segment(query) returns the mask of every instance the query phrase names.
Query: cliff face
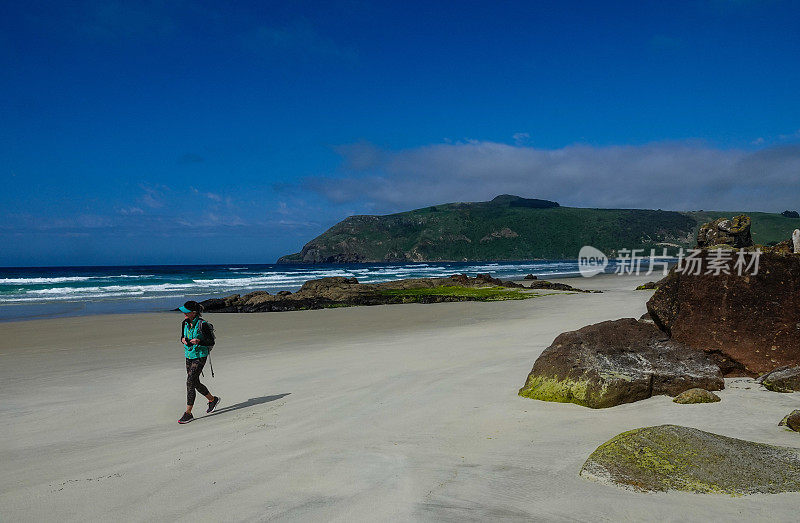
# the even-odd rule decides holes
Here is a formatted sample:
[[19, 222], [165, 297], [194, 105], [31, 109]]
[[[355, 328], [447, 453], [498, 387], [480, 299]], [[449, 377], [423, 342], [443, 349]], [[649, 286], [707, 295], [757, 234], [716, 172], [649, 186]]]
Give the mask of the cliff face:
[[[589, 209], [562, 207], [556, 202], [502, 195], [489, 202], [451, 203], [385, 216], [350, 216], [305, 245], [300, 252], [280, 258], [277, 263], [338, 263], [508, 260], [576, 258], [582, 245], [593, 245], [609, 255], [624, 248], [662, 249], [694, 246], [699, 214], [670, 211], [626, 209]], [[754, 239], [760, 243], [768, 243], [770, 227], [758, 229], [760, 223], [773, 223], [759, 215], [774, 217], [763, 213], [752, 213]], [[800, 221], [775, 214], [782, 228], [800, 226]], [[757, 239], [761, 229], [766, 232]]]

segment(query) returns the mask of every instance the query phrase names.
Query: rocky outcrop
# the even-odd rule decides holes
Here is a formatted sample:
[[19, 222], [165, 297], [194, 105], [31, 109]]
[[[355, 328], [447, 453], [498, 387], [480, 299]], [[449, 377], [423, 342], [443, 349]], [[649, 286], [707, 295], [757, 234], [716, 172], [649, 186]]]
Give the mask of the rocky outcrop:
[[[305, 282], [297, 292], [280, 291], [275, 295], [262, 291], [252, 292], [243, 296], [237, 295], [206, 300], [202, 302], [206, 312], [272, 312], [327, 308], [343, 306], [374, 305], [418, 302], [425, 303], [468, 301], [494, 301], [504, 299], [522, 299], [534, 297], [538, 294], [528, 292], [526, 287], [520, 284], [495, 278], [488, 274], [479, 274], [474, 278], [462, 273], [444, 278], [420, 278], [397, 280], [374, 284], [361, 284], [356, 278], [340, 277], [329, 277]], [[553, 289], [577, 292], [590, 292], [560, 284], [551, 284]], [[551, 282], [538, 282], [546, 284]]]
[[702, 225], [698, 230], [697, 245], [700, 248], [713, 248], [719, 246], [723, 246], [739, 248], [752, 246], [753, 242], [750, 231], [751, 223], [750, 217], [746, 215], [739, 215], [731, 219], [721, 218]]
[[800, 410], [794, 410], [793, 412], [786, 416], [779, 422], [779, 426], [785, 426], [794, 431], [800, 432]]
[[526, 288], [534, 289], [557, 290], [564, 291], [588, 293], [600, 293], [603, 291], [597, 290], [585, 290], [573, 287], [567, 284], [556, 282], [552, 282], [545, 280], [535, 280]]
[[529, 274], [524, 277], [524, 280], [537, 280], [538, 278], [537, 276], [532, 274]]
[[702, 352], [670, 339], [653, 325], [630, 318], [604, 322], [560, 334], [536, 361], [524, 385], [519, 391], [520, 396], [547, 401], [569, 402], [593, 408], [603, 408], [644, 399], [663, 394], [674, 396], [694, 387], [715, 390], [724, 389], [724, 381], [719, 368]]
[[580, 471], [580, 476], [616, 486], [637, 491], [668, 491], [672, 490], [711, 494], [743, 495], [748, 494], [769, 494], [800, 491], [800, 449], [769, 445], [722, 436], [692, 428], [672, 425], [662, 425], [637, 429], [622, 433], [597, 448], [589, 457]]
[[705, 274], [710, 260], [716, 253], [703, 251], [700, 256], [703, 268], [700, 275], [671, 271], [647, 303], [647, 309], [655, 324], [674, 340], [710, 353], [721, 367], [726, 376], [755, 376], [783, 365], [800, 365], [800, 268], [800, 256], [764, 253], [760, 256], [758, 274], [745, 270], [739, 277], [735, 265], [738, 256], [732, 255], [730, 260], [724, 265], [728, 274]]
[[800, 214], [796, 211], [786, 210], [781, 213], [782, 216], [789, 218], [800, 218]]
[[788, 393], [800, 391], [800, 366], [784, 366], [775, 369], [768, 373], [759, 377], [758, 381], [767, 389], [774, 392]]
[[[466, 285], [472, 285], [473, 283], [479, 285], [492, 285], [515, 288], [523, 288], [523, 285], [510, 281], [504, 281], [497, 278], [493, 278], [489, 273], [482, 274], [478, 273], [473, 280], [465, 274], [453, 275], [449, 277], [449, 279], [459, 284]], [[398, 280], [398, 282], [409, 281], [411, 280]], [[391, 285], [395, 282], [386, 282]]]
[[683, 392], [674, 398], [673, 402], [680, 404], [686, 404], [709, 403], [721, 401], [720, 397], [712, 392], [699, 388], [694, 388]]

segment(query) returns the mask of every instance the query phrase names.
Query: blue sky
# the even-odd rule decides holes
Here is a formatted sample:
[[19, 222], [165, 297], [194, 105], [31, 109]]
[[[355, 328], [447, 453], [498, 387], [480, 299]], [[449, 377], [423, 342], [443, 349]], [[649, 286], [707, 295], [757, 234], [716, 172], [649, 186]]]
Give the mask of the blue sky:
[[573, 206], [779, 211], [800, 208], [800, 2], [699, 0], [688, 2], [359, 2], [162, 2], [109, 0], [100, 2], [6, 2], [0, 20], [0, 195], [0, 265], [33, 265], [270, 262], [293, 251], [349, 214], [384, 214], [443, 202], [488, 200], [502, 192], [551, 199]]

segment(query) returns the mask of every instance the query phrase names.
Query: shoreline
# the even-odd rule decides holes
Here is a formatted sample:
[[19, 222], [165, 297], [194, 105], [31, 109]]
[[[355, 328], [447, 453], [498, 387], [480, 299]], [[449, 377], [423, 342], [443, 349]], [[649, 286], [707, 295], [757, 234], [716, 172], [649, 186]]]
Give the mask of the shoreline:
[[[19, 303], [0, 304], [0, 324], [48, 319], [91, 316], [101, 316], [121, 314], [139, 314], [169, 312], [188, 299], [193, 299], [197, 301], [221, 297], [218, 293], [213, 294], [191, 295], [177, 297], [161, 297], [97, 301], [62, 301], [50, 303], [37, 303], [33, 304]], [[613, 277], [619, 277], [612, 273], [607, 273], [596, 275], [590, 278], [584, 278], [578, 273], [568, 273], [552, 276], [547, 276], [546, 280], [575, 280], [588, 281], [596, 278]], [[253, 292], [253, 288], [237, 291], [226, 291], [226, 294], [246, 293]], [[531, 281], [519, 278], [507, 280], [525, 285]], [[654, 274], [655, 279], [660, 279], [660, 275]], [[577, 286], [583, 288], [582, 284]]]

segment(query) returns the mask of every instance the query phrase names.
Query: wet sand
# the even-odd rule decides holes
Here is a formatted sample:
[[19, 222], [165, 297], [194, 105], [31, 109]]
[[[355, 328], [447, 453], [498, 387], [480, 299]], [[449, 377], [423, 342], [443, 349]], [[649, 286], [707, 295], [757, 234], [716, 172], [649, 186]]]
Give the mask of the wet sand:
[[[800, 435], [776, 426], [781, 417], [800, 405], [800, 395], [767, 392], [749, 379], [728, 379], [719, 404], [677, 405], [665, 396], [603, 410], [534, 401], [516, 396], [537, 356], [561, 332], [603, 320], [640, 316], [652, 291], [633, 291], [636, 285], [654, 278], [609, 276], [567, 280], [578, 287], [604, 289], [602, 294], [559, 294], [525, 301], [394, 305], [280, 313], [207, 315], [216, 326], [219, 342], [212, 355], [216, 379], [207, 372], [203, 382], [223, 400], [218, 413], [182, 426], [177, 424], [186, 397], [183, 351], [178, 342], [181, 314], [171, 313], [79, 317], [0, 324], [0, 520], [297, 520], [304, 521], [623, 520], [796, 519], [799, 493], [738, 497], [678, 493], [644, 494], [617, 489], [578, 477], [580, 466], [597, 446], [624, 430], [669, 422], [754, 441], [800, 447]], [[201, 397], [195, 411], [198, 415], [206, 409]]]

